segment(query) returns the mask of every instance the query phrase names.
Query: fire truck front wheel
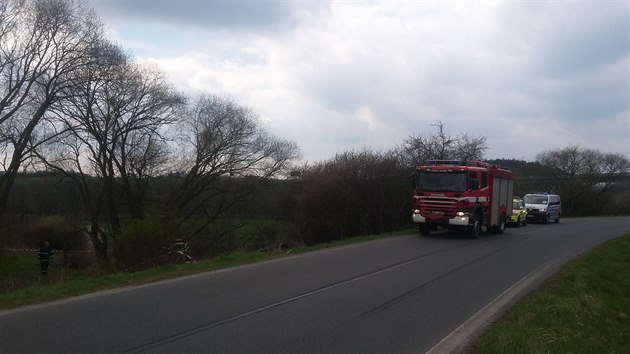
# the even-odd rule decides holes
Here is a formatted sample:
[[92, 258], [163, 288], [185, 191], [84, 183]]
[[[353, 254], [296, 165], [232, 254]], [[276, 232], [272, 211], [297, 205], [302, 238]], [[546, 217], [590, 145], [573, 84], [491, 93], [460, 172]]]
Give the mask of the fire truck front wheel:
[[471, 219], [472, 219], [467, 229], [468, 236], [471, 238], [477, 238], [480, 236], [481, 232], [481, 218], [479, 214], [475, 214]]

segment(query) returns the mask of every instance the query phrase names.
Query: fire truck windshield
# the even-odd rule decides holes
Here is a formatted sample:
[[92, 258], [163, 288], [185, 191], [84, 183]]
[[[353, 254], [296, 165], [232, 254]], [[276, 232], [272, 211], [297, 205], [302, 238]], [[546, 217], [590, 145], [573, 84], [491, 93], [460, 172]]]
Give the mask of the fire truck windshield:
[[467, 172], [425, 171], [418, 171], [416, 178], [416, 188], [424, 191], [447, 192], [463, 192], [467, 190]]

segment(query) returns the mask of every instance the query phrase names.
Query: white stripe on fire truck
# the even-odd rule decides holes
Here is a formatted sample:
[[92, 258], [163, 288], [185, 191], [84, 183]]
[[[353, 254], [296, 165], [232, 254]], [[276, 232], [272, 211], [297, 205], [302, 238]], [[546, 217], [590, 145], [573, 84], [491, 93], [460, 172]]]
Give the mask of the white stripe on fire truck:
[[415, 199], [431, 199], [431, 202], [436, 203], [448, 203], [451, 201], [449, 200], [454, 200], [458, 201], [467, 200], [471, 202], [488, 202], [490, 198], [486, 196], [482, 197], [465, 197], [459, 198], [437, 197], [414, 196]]

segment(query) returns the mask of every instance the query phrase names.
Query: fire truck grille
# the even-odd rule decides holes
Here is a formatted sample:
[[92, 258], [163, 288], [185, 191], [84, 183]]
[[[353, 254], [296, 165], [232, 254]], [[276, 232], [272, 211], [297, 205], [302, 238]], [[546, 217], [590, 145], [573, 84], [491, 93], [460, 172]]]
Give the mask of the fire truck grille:
[[456, 201], [452, 200], [444, 199], [422, 199], [419, 203], [420, 209], [426, 214], [450, 215], [454, 216], [456, 212]]

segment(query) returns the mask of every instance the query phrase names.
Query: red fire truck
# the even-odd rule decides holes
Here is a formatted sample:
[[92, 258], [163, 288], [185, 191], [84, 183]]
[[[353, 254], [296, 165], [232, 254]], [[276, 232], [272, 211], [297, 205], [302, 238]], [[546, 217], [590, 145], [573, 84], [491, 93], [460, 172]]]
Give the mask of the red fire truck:
[[413, 185], [413, 222], [418, 223], [420, 233], [427, 235], [439, 226], [449, 229], [466, 231], [470, 237], [475, 238], [480, 235], [482, 225], [488, 232], [503, 233], [512, 208], [513, 190], [514, 177], [511, 171], [489, 163], [479, 161], [429, 160], [426, 165], [416, 167]]

